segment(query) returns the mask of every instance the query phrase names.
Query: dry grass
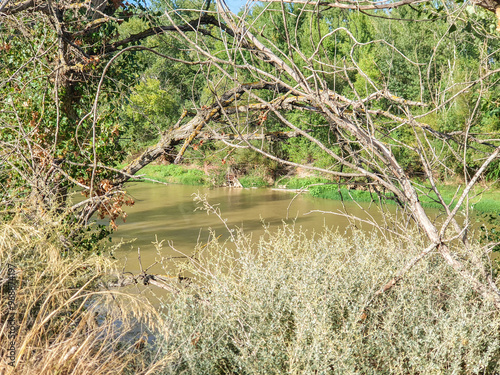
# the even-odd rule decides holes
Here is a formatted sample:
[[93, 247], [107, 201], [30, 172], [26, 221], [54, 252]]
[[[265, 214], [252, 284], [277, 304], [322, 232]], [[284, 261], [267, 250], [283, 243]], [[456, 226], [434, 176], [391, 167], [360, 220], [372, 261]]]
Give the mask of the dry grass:
[[[100, 291], [99, 285], [105, 277], [113, 271], [113, 264], [104, 257], [76, 249], [65, 249], [59, 239], [62, 228], [51, 224], [49, 220], [35, 226], [19, 219], [0, 225], [0, 283], [1, 287], [0, 356], [0, 374], [112, 374], [127, 373], [140, 374], [155, 373], [167, 359], [157, 357], [146, 337], [147, 332], [156, 332], [161, 320], [157, 312], [146, 300], [116, 291]], [[10, 315], [8, 274], [9, 264], [16, 268], [15, 309]], [[11, 366], [8, 349], [10, 341], [8, 335], [11, 324], [6, 320], [12, 317], [18, 332], [15, 336], [15, 366]]]

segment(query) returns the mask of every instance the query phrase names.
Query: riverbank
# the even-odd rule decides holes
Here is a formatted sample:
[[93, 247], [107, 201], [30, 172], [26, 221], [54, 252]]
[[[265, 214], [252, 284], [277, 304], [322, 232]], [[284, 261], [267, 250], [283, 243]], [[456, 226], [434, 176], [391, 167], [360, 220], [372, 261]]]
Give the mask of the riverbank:
[[[18, 219], [0, 226], [0, 280], [4, 286], [0, 307], [3, 312], [14, 310], [4, 322], [2, 341], [12, 340], [8, 351], [0, 346], [0, 368], [7, 374], [147, 374], [176, 375], [181, 374], [282, 374], [309, 373], [364, 373], [384, 374], [439, 373], [497, 373], [499, 369], [500, 345], [498, 341], [499, 313], [491, 301], [482, 299], [471, 291], [470, 285], [440, 257], [428, 256], [406, 272], [404, 277], [390, 292], [379, 295], [376, 291], [402, 267], [421, 253], [426, 241], [417, 233], [406, 233], [411, 240], [402, 242], [355, 230], [349, 235], [326, 229], [311, 236], [301, 227], [285, 224], [277, 231], [268, 231], [254, 239], [235, 228], [228, 228], [235, 250], [214, 233], [196, 247], [197, 257], [183, 263], [183, 271], [191, 275], [188, 283], [172, 283], [172, 289], [160, 311], [127, 290], [103, 288], [101, 284], [116, 278], [116, 269], [108, 255], [109, 247], [95, 242], [94, 253], [74, 246], [69, 249], [60, 239], [66, 228], [52, 225], [53, 219], [34, 224]], [[477, 260], [484, 256], [484, 249], [475, 243], [470, 250]], [[136, 326], [144, 330], [137, 336]]]
[[[314, 197], [326, 199], [365, 202], [378, 201], [377, 193], [368, 191], [364, 188], [353, 185], [339, 185], [325, 178], [312, 176], [305, 177], [295, 176], [286, 177], [279, 179], [273, 185], [261, 176], [248, 176], [238, 176], [237, 180], [243, 188], [266, 187], [274, 187], [293, 190], [302, 189], [307, 189], [309, 194]], [[162, 182], [195, 186], [226, 186], [231, 183], [228, 179], [229, 172], [222, 176], [219, 170], [210, 170], [204, 171], [194, 166], [168, 164], [170, 165], [148, 165], [140, 172], [144, 177]], [[500, 213], [500, 191], [499, 187], [477, 185], [470, 196], [469, 207], [477, 213]], [[442, 183], [437, 186], [447, 204], [454, 203], [463, 191], [464, 185], [453, 183]], [[441, 206], [435, 194], [429, 186], [421, 185], [420, 190], [420, 200], [426, 208], [440, 208]], [[387, 202], [391, 204], [395, 202], [391, 194], [386, 194]], [[229, 176], [234, 180], [235, 176]]]

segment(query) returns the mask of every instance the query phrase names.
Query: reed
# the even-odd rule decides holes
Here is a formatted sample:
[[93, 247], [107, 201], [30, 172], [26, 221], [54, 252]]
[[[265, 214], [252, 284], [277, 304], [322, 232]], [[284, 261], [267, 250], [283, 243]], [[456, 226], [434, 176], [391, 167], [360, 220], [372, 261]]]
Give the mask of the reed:
[[[115, 273], [114, 264], [108, 257], [82, 249], [67, 247], [61, 233], [68, 233], [67, 228], [46, 218], [35, 223], [18, 215], [14, 219], [0, 224], [0, 280], [1, 290], [0, 309], [1, 313], [0, 332], [0, 374], [117, 374], [121, 373], [140, 374], [155, 373], [167, 358], [158, 359], [145, 335], [155, 333], [161, 320], [155, 309], [145, 300], [120, 291], [103, 290], [103, 286], [111, 274]], [[148, 329], [139, 330], [141, 326]]]

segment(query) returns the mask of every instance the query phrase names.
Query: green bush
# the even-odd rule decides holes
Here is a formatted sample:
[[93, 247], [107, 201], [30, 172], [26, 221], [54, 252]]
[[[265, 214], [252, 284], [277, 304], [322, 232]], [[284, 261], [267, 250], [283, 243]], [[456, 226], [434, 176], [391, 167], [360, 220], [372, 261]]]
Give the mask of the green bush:
[[266, 187], [270, 185], [261, 177], [257, 176], [243, 176], [238, 179], [242, 186], [246, 188], [253, 187]]
[[291, 178], [284, 179], [279, 182], [281, 184], [279, 185], [284, 184], [289, 189], [299, 189], [306, 188], [310, 185], [321, 183], [325, 183], [329, 182], [327, 179], [319, 177], [307, 177], [303, 178], [293, 177]]
[[192, 185], [197, 186], [209, 184], [208, 178], [203, 171], [179, 165], [171, 164], [167, 165], [149, 165], [142, 169], [140, 173], [145, 175], [148, 178], [164, 182], [177, 184]]
[[164, 353], [177, 357], [164, 373], [169, 374], [482, 374], [494, 374], [500, 372], [500, 316], [492, 304], [476, 295], [468, 284], [444, 263], [438, 254], [431, 255], [419, 262], [396, 287], [378, 297], [373, 296], [408, 260], [420, 252], [424, 246], [415, 235], [413, 244], [383, 241], [376, 236], [355, 232], [348, 238], [327, 230], [312, 239], [292, 227], [285, 227], [276, 233], [267, 233], [254, 245], [242, 236], [235, 239], [236, 251], [213, 239], [188, 267], [196, 282], [172, 295], [164, 307], [167, 335], [163, 345]]

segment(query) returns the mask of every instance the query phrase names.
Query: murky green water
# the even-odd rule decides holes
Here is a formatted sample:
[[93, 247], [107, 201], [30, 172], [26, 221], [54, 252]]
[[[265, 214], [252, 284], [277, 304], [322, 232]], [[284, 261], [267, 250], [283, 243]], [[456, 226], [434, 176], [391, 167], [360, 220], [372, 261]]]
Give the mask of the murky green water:
[[[128, 218], [125, 223], [118, 222], [119, 228], [113, 236], [115, 241], [128, 241], [136, 239], [132, 244], [123, 245], [114, 255], [125, 265], [125, 270], [136, 273], [140, 271], [137, 248], [141, 248], [141, 258], [144, 269], [160, 258], [152, 242], [164, 240], [162, 256], [167, 257], [185, 255], [192, 255], [197, 242], [205, 243], [209, 238], [210, 229], [225, 239], [229, 235], [224, 225], [216, 215], [209, 215], [204, 211], [195, 210], [197, 206], [193, 199], [196, 192], [207, 195], [209, 203], [219, 208], [222, 216], [230, 228], [243, 228], [245, 233], [252, 233], [255, 239], [264, 232], [263, 223], [270, 226], [272, 231], [284, 223], [294, 223], [311, 233], [322, 231], [325, 226], [345, 232], [349, 226], [349, 220], [345, 217], [317, 212], [309, 213], [315, 210], [338, 212], [345, 209], [351, 214], [366, 218], [373, 214], [375, 219], [381, 219], [376, 205], [362, 204], [363, 209], [353, 202], [341, 202], [314, 198], [307, 195], [268, 189], [247, 189], [217, 188], [213, 189], [179, 185], [165, 185], [138, 183], [127, 186], [127, 191], [134, 197], [136, 204], [132, 207], [127, 207]], [[163, 273], [160, 267], [156, 265], [149, 272]], [[371, 228], [365, 224], [363, 228]], [[169, 242], [175, 250], [169, 247]]]
[[[292, 192], [263, 189], [204, 188], [180, 185], [164, 185], [144, 183], [135, 183], [127, 186], [127, 191], [135, 198], [135, 206], [126, 208], [128, 215], [126, 223], [118, 222], [119, 227], [113, 236], [114, 242], [125, 241], [134, 241], [121, 247], [114, 253], [124, 270], [136, 275], [140, 273], [138, 251], [140, 247], [141, 260], [144, 270], [162, 258], [192, 256], [197, 243], [204, 244], [211, 238], [210, 230], [224, 239], [229, 237], [228, 232], [223, 222], [214, 214], [207, 215], [206, 211], [196, 210], [197, 204], [193, 199], [195, 193], [206, 194], [209, 203], [219, 209], [222, 217], [229, 228], [242, 228], [245, 234], [251, 234], [255, 240], [264, 233], [264, 223], [272, 231], [286, 223], [295, 225], [310, 234], [320, 232], [327, 226], [349, 236], [353, 225], [364, 230], [373, 230], [372, 226], [365, 222], [350, 220], [344, 216], [329, 214], [323, 212], [347, 213], [367, 221], [374, 221], [383, 225], [385, 220], [392, 220], [381, 214], [376, 204], [364, 203], [344, 202], [315, 198], [305, 194], [298, 195]], [[168, 261], [164, 269], [159, 263], [149, 269], [147, 273], [177, 275], [179, 267], [186, 259], [175, 258]], [[127, 288], [132, 292], [144, 293], [155, 306], [161, 306], [160, 300], [166, 295], [166, 291], [153, 287]], [[412, 226], [407, 216], [400, 215], [400, 219], [395, 219], [400, 231]], [[160, 255], [153, 244], [156, 240], [164, 242]], [[436, 210], [428, 210], [430, 215], [441, 221]], [[394, 214], [396, 210], [396, 205], [387, 207]]]

